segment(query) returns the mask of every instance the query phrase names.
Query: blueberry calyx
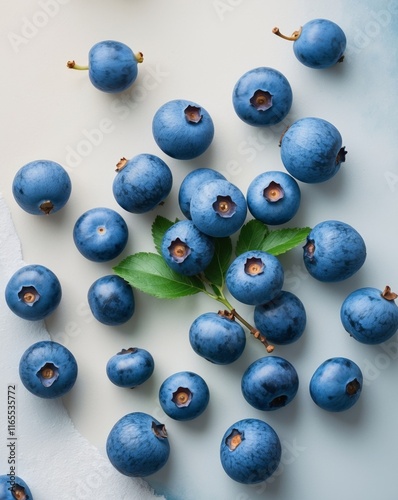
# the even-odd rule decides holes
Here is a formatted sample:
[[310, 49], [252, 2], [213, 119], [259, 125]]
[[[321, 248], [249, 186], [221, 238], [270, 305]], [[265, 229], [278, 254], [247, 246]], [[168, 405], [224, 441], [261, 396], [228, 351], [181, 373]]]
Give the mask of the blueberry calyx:
[[186, 120], [190, 123], [196, 124], [199, 123], [202, 119], [201, 108], [196, 106], [189, 105], [184, 109], [184, 113]]
[[178, 238], [177, 239], [172, 241], [168, 249], [170, 256], [175, 262], [180, 263], [184, 262], [184, 261], [191, 253], [191, 248], [184, 242]]
[[264, 189], [263, 194], [264, 198], [269, 202], [274, 203], [284, 198], [284, 191], [281, 185], [273, 181], [271, 181], [271, 183]]
[[356, 378], [351, 381], [347, 383], [346, 387], [346, 391], [347, 395], [352, 396], [353, 396], [361, 389], [361, 385], [359, 381]]
[[192, 400], [192, 396], [193, 396], [192, 392], [187, 388], [183, 387], [180, 387], [173, 393], [172, 400], [178, 408], [187, 407], [189, 406]]
[[119, 353], [118, 351], [117, 355], [122, 355], [134, 353], [138, 350], [137, 349], [136, 347], [131, 347], [127, 349], [125, 349], [123, 348]]
[[54, 208], [54, 204], [50, 201], [52, 200], [47, 200], [40, 204], [39, 208], [45, 215], [49, 215], [52, 211]]
[[15, 483], [12, 487], [11, 490], [12, 496], [17, 500], [29, 500], [30, 497], [28, 496], [24, 487], [20, 485]]
[[392, 292], [391, 287], [387, 285], [384, 289], [381, 295], [385, 299], [391, 301], [395, 300], [398, 296], [395, 292]]
[[269, 405], [271, 409], [272, 408], [280, 408], [285, 406], [287, 402], [288, 398], [286, 395], [280, 395], [272, 400]]
[[262, 260], [259, 258], [253, 257], [246, 260], [245, 267], [244, 269], [246, 274], [253, 276], [255, 276], [263, 273], [264, 271], [264, 264]]
[[315, 242], [312, 240], [308, 240], [306, 244], [304, 246], [304, 253], [307, 258], [312, 261], [314, 258], [315, 248]]
[[18, 295], [19, 299], [27, 305], [31, 307], [32, 306], [40, 299], [40, 295], [34, 286], [23, 286], [19, 292]]
[[273, 96], [270, 92], [259, 89], [257, 89], [254, 93], [252, 97], [250, 99], [250, 103], [256, 110], [261, 111], [265, 111], [268, 109], [272, 107], [272, 100]]
[[348, 152], [346, 151], [345, 147], [342, 147], [339, 151], [336, 157], [336, 164], [341, 164], [339, 163], [345, 162], [346, 156]]
[[125, 167], [128, 162], [128, 160], [124, 157], [122, 157], [116, 165], [115, 171], [118, 172], [119, 172]]
[[232, 200], [230, 196], [217, 196], [217, 200], [212, 205], [215, 212], [220, 216], [224, 218], [230, 218], [235, 214], [236, 210], [236, 203]]
[[225, 441], [228, 448], [232, 451], [236, 450], [241, 443], [244, 439], [244, 434], [238, 430], [237, 429], [233, 429], [231, 433], [226, 437], [226, 441]]
[[43, 365], [37, 373], [37, 376], [44, 387], [49, 387], [58, 379], [59, 375], [59, 370], [57, 366], [52, 363], [45, 363], [47, 364]]
[[302, 32], [302, 27], [301, 27], [297, 30], [294, 31], [291, 36], [287, 36], [281, 33], [278, 27], [274, 27], [272, 30], [273, 33], [282, 38], [289, 41], [296, 41], [300, 36]]
[[164, 424], [155, 424], [157, 423], [153, 421], [152, 424], [152, 430], [157, 438], [162, 439], [164, 439], [168, 437], [166, 428]]

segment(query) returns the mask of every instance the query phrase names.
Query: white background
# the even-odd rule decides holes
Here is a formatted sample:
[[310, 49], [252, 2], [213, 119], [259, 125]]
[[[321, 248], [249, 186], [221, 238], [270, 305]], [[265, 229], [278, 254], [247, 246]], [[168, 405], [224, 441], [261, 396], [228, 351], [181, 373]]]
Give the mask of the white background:
[[[397, 405], [398, 343], [395, 337], [382, 346], [364, 346], [352, 340], [340, 325], [339, 310], [344, 297], [359, 286], [398, 287], [398, 274], [396, 265], [398, 182], [396, 153], [397, 111], [397, 36], [398, 2], [393, 0], [360, 2], [227, 0], [84, 0], [3, 2], [1, 21], [2, 100], [1, 167], [0, 189], [12, 213], [26, 263], [42, 263], [57, 273], [63, 288], [62, 304], [46, 323], [51, 336], [74, 352], [80, 368], [76, 385], [63, 401], [77, 430], [103, 453], [107, 434], [118, 418], [131, 411], [147, 411], [167, 425], [172, 452], [166, 467], [148, 481], [171, 500], [321, 499], [350, 498], [393, 500], [396, 496], [396, 466], [398, 459]], [[171, 302], [157, 300], [136, 292], [136, 316], [122, 327], [106, 327], [93, 320], [86, 301], [88, 287], [121, 259], [103, 264], [88, 262], [77, 252], [72, 239], [73, 225], [80, 214], [91, 207], [107, 206], [121, 212], [130, 228], [130, 241], [121, 258], [140, 250], [154, 251], [149, 228], [156, 214], [171, 218], [181, 217], [177, 202], [179, 184], [185, 175], [198, 166], [218, 169], [245, 192], [253, 177], [267, 169], [283, 169], [278, 148], [279, 135], [288, 124], [303, 116], [318, 116], [332, 122], [340, 131], [349, 154], [337, 177], [322, 185], [302, 185], [302, 206], [290, 226], [313, 226], [324, 219], [338, 219], [353, 225], [364, 237], [369, 255], [361, 272], [342, 284], [321, 284], [310, 278], [303, 267], [300, 248], [281, 258], [286, 272], [285, 288], [297, 294], [307, 308], [308, 326], [300, 342], [274, 350], [294, 364], [301, 380], [298, 395], [290, 405], [271, 414], [252, 409], [240, 393], [240, 378], [247, 365], [264, 354], [261, 345], [248, 336], [247, 348], [239, 361], [229, 366], [214, 366], [194, 354], [188, 342], [188, 327], [199, 314], [219, 307], [206, 297], [195, 296]], [[224, 431], [236, 420], [250, 416], [264, 419], [278, 431], [284, 450], [280, 470], [271, 480], [256, 486], [239, 485], [225, 475], [219, 461], [219, 444]], [[169, 159], [157, 148], [151, 133], [151, 120], [158, 107], [174, 97], [194, 100], [208, 110], [215, 124], [215, 138], [209, 150], [198, 159], [185, 162]], [[244, 72], [258, 66], [272, 66], [286, 75], [294, 91], [293, 109], [283, 124], [269, 129], [255, 129], [240, 121], [233, 111], [231, 96], [233, 85]], [[139, 216], [125, 213], [113, 199], [112, 186], [117, 160], [143, 152], [158, 154], [172, 169], [175, 184], [167, 203], [153, 212]], [[41, 157], [58, 161], [68, 170], [74, 187], [66, 209], [49, 217], [34, 217], [23, 212], [12, 199], [11, 184], [16, 171], [24, 164]], [[69, 58], [85, 65], [90, 47], [98, 41], [109, 38], [123, 41], [145, 56], [133, 88], [119, 96], [103, 94], [91, 85], [86, 73], [66, 69]], [[295, 59], [291, 44], [276, 37], [271, 31], [275, 25], [288, 34], [315, 16], [335, 20], [346, 31], [348, 46], [345, 61], [333, 69], [318, 71], [304, 67]], [[308, 383], [317, 365], [331, 356], [347, 356], [363, 369], [365, 384], [359, 403], [345, 414], [328, 414], [315, 406], [309, 396]], [[193, 422], [176, 422], [163, 415], [157, 396], [160, 383], [173, 372], [188, 369], [203, 375], [209, 386], [212, 398], [206, 413]], [[145, 385], [133, 391], [115, 388], [105, 376], [106, 361], [120, 349], [132, 346], [147, 348], [155, 358], [156, 372]], [[239, 305], [241, 314], [252, 320], [252, 308]], [[92, 492], [96, 498], [104, 498], [94, 485]]]

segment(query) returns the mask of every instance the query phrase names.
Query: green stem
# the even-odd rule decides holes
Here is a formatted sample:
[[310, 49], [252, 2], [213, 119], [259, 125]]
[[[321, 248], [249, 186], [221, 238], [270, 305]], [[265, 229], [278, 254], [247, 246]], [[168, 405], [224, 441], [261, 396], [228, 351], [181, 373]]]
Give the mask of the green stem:
[[67, 67], [71, 69], [80, 70], [87, 70], [89, 69], [88, 65], [86, 66], [78, 65], [74, 60], [72, 61], [68, 61], [67, 63]]

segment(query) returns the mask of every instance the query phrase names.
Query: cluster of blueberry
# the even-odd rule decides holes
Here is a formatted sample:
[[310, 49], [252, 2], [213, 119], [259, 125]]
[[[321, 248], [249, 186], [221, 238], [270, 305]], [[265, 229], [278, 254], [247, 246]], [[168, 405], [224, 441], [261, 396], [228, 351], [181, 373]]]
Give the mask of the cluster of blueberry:
[[[339, 132], [330, 122], [308, 116], [293, 123], [281, 138], [281, 158], [287, 172], [267, 171], [253, 179], [245, 195], [220, 173], [208, 168], [196, 169], [186, 176], [180, 186], [179, 205], [185, 219], [166, 224], [157, 243], [161, 259], [169, 271], [184, 277], [186, 286], [193, 283], [202, 291], [203, 275], [220, 255], [219, 243], [243, 228], [248, 212], [263, 225], [279, 225], [290, 221], [299, 210], [301, 194], [298, 182], [317, 183], [326, 181], [337, 173], [346, 155]], [[284, 269], [277, 256], [261, 248], [245, 248], [225, 268], [221, 283], [207, 279], [213, 289], [213, 298], [229, 306], [222, 292], [224, 281], [229, 292], [238, 302], [254, 306], [254, 321], [258, 335], [276, 344], [289, 344], [300, 339], [306, 325], [306, 312], [303, 304], [293, 293], [283, 290]], [[134, 412], [120, 419], [110, 431], [106, 445], [109, 461], [124, 475], [144, 477], [158, 471], [168, 460], [170, 449], [165, 426], [146, 413]], [[220, 456], [223, 468], [230, 477], [241, 483], [261, 482], [273, 474], [281, 460], [281, 443], [273, 428], [261, 420], [249, 418], [232, 424], [221, 439]], [[351, 226], [341, 221], [327, 220], [316, 225], [306, 236], [303, 261], [310, 275], [321, 282], [338, 282], [353, 276], [366, 261], [366, 246], [360, 234]], [[205, 152], [213, 140], [214, 125], [209, 113], [197, 103], [184, 100], [166, 102], [155, 114], [152, 125], [153, 136], [160, 149], [170, 157], [181, 160], [193, 159]], [[233, 89], [233, 105], [238, 117], [251, 126], [268, 126], [282, 121], [291, 109], [293, 91], [283, 74], [273, 68], [261, 67], [244, 73]], [[129, 160], [120, 159], [113, 185], [114, 198], [125, 211], [138, 214], [151, 211], [169, 196], [173, 181], [172, 174], [166, 163], [155, 155], [141, 154]], [[383, 343], [398, 331], [398, 308], [394, 300], [397, 296], [388, 287], [383, 291], [368, 287], [351, 292], [340, 308], [343, 327], [357, 340], [369, 344]], [[59, 343], [43, 340], [27, 349], [20, 360], [20, 377], [25, 387], [35, 395], [45, 398], [61, 397], [74, 386], [78, 371], [76, 361], [71, 352]], [[14, 175], [13, 190], [15, 200], [27, 212], [37, 215], [54, 213], [66, 204], [71, 194], [71, 182], [64, 168], [52, 161], [40, 160], [25, 165]], [[274, 411], [290, 403], [298, 391], [299, 380], [295, 368], [280, 356], [265, 356], [252, 363], [242, 375], [241, 388], [245, 400], [257, 410]], [[58, 307], [62, 294], [60, 283], [52, 271], [41, 265], [28, 265], [15, 272], [6, 286], [5, 297], [9, 308], [20, 317], [33, 321], [44, 319]], [[245, 348], [246, 336], [233, 307], [228, 311], [203, 314], [194, 320], [189, 331], [189, 340], [194, 351], [212, 363], [229, 364], [237, 360]], [[73, 232], [74, 243], [83, 256], [95, 262], [107, 262], [120, 255], [127, 243], [128, 229], [123, 217], [111, 209], [100, 207], [86, 211], [76, 222]], [[310, 393], [314, 402], [324, 410], [338, 412], [352, 407], [360, 396], [363, 380], [361, 369], [352, 361], [343, 357], [328, 359], [317, 368], [310, 382]], [[105, 41], [94, 45], [89, 54], [89, 64], [86, 68], [69, 61], [68, 67], [87, 70], [94, 87], [106, 92], [119, 92], [129, 87], [137, 78], [137, 65], [144, 58], [119, 42]], [[133, 316], [135, 308], [133, 286], [141, 287], [142, 273], [135, 283], [131, 269], [124, 278], [121, 268], [115, 268], [116, 273], [99, 278], [88, 290], [88, 302], [95, 319], [107, 325], [123, 324]], [[334, 22], [316, 18], [289, 37], [284, 37], [276, 27], [273, 33], [294, 41], [294, 53], [302, 63], [312, 68], [326, 68], [342, 60], [346, 42], [345, 35]], [[205, 411], [210, 397], [207, 384], [198, 374], [186, 371], [173, 374], [159, 388], [159, 401], [165, 413], [175, 420], [193, 420]], [[107, 376], [116, 386], [132, 388], [144, 383], [154, 372], [154, 359], [146, 349], [128, 348], [112, 356], [106, 367]], [[21, 479], [20, 486], [32, 498], [28, 488]]]

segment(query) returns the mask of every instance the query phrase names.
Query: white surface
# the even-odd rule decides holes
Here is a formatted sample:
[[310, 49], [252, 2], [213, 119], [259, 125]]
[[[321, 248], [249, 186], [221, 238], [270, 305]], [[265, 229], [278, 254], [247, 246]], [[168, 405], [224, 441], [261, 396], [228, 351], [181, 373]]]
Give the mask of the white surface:
[[[216, 0], [198, 2], [193, 0], [33, 1], [3, 5], [0, 23], [3, 40], [0, 51], [3, 69], [2, 90], [2, 160], [0, 189], [9, 207], [22, 247], [23, 261], [47, 265], [59, 276], [64, 290], [61, 306], [46, 323], [50, 336], [72, 350], [79, 364], [79, 377], [73, 390], [63, 401], [77, 431], [103, 454], [107, 433], [118, 418], [133, 410], [147, 411], [166, 423], [173, 452], [166, 467], [149, 481], [170, 500], [244, 500], [261, 498], [299, 500], [350, 498], [393, 500], [396, 496], [396, 464], [398, 459], [397, 414], [398, 339], [394, 338], [382, 346], [363, 346], [350, 339], [339, 322], [339, 307], [348, 293], [359, 286], [398, 287], [396, 256], [397, 233], [394, 229], [398, 199], [398, 168], [396, 158], [398, 1], [327, 2]], [[290, 225], [314, 225], [323, 219], [340, 219], [353, 225], [364, 236], [368, 251], [367, 263], [356, 276], [341, 284], [321, 284], [310, 278], [303, 268], [300, 248], [282, 258], [286, 271], [285, 288], [297, 294], [306, 306], [308, 317], [307, 331], [298, 343], [275, 350], [294, 364], [301, 378], [297, 398], [287, 407], [269, 414], [252, 409], [240, 394], [240, 377], [250, 362], [265, 354], [258, 342], [249, 337], [246, 351], [238, 362], [227, 367], [214, 366], [198, 357], [188, 345], [188, 328], [199, 313], [218, 309], [218, 305], [199, 295], [172, 302], [156, 300], [136, 292], [137, 312], [129, 324], [115, 328], [104, 327], [92, 318], [85, 299], [89, 285], [117, 262], [98, 264], [86, 261], [73, 246], [72, 231], [75, 220], [85, 209], [106, 205], [119, 211], [129, 224], [131, 237], [123, 256], [142, 250], [153, 251], [149, 227], [157, 213], [172, 218], [181, 216], [177, 203], [179, 182], [192, 168], [207, 166], [219, 169], [244, 191], [254, 176], [266, 169], [283, 169], [279, 155], [278, 140], [283, 128], [297, 118], [312, 115], [327, 119], [339, 128], [349, 155], [339, 174], [325, 185], [302, 185], [302, 208]], [[225, 475], [218, 460], [220, 438], [231, 422], [249, 416], [263, 418], [277, 430], [284, 448], [282, 466], [272, 480], [257, 486], [238, 485]], [[205, 107], [213, 117], [217, 134], [210, 149], [196, 161], [182, 162], [169, 159], [159, 151], [151, 135], [151, 119], [160, 105], [171, 98], [190, 98]], [[230, 96], [236, 80], [246, 71], [260, 65], [273, 67], [283, 72], [292, 85], [294, 98], [292, 110], [284, 124], [270, 129], [252, 129], [235, 116]], [[124, 213], [114, 201], [111, 188], [116, 161], [144, 151], [160, 155], [173, 170], [174, 188], [166, 204], [152, 213], [140, 216]], [[11, 196], [11, 183], [17, 169], [28, 161], [46, 157], [65, 165], [71, 176], [74, 190], [66, 209], [45, 219], [22, 213]], [[119, 39], [145, 54], [135, 86], [122, 96], [106, 95], [91, 87], [87, 74], [66, 69], [68, 58], [85, 64], [90, 46], [105, 38]], [[288, 34], [313, 17], [326, 17], [340, 24], [348, 36], [346, 62], [331, 70], [317, 71], [302, 66], [294, 57], [291, 45], [270, 33], [275, 24]], [[348, 412], [336, 415], [319, 410], [311, 400], [307, 388], [312, 373], [323, 360], [334, 355], [348, 356], [362, 367], [366, 383], [358, 405]], [[163, 415], [156, 394], [165, 376], [182, 369], [195, 370], [207, 380], [212, 398], [206, 413], [193, 422], [175, 422]], [[107, 379], [104, 367], [111, 354], [133, 345], [145, 347], [155, 356], [156, 372], [145, 385], [131, 392], [116, 388]], [[26, 448], [32, 439], [22, 432], [31, 413], [25, 414], [27, 394], [18, 384], [20, 440], [19, 472], [37, 493], [36, 500], [45, 500], [59, 477], [60, 459], [64, 476], [81, 458], [51, 457], [46, 472], [46, 495], [32, 460], [40, 450]], [[0, 347], [17, 360], [28, 337], [42, 336], [7, 315]], [[2, 406], [6, 397], [4, 385], [11, 382], [6, 364], [1, 364]], [[1, 413], [1, 465], [4, 470], [5, 414]], [[90, 491], [96, 498], [111, 499], [96, 482]], [[252, 309], [240, 305], [240, 312], [252, 320]], [[64, 498], [76, 498], [72, 483]], [[76, 480], [88, 478], [83, 468]], [[42, 434], [43, 443], [51, 436]]]

